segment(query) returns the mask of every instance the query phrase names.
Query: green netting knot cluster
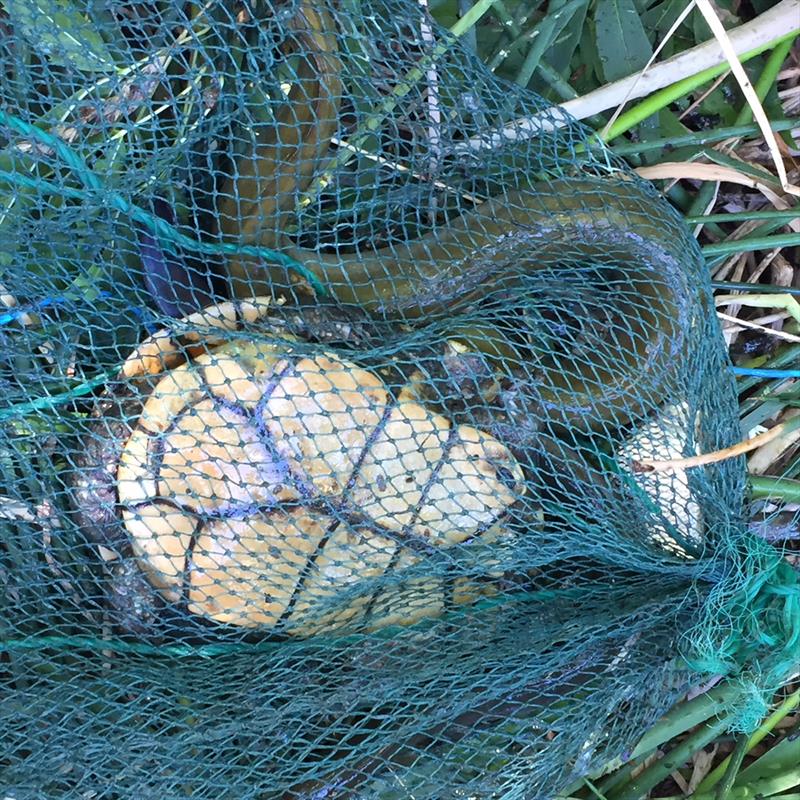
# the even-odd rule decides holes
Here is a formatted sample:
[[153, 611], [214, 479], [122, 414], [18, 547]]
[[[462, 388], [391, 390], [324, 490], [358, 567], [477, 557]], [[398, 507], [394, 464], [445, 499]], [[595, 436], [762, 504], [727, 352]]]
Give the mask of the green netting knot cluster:
[[738, 686], [737, 699], [728, 711], [731, 718], [731, 730], [752, 732], [767, 713], [771, 699], [775, 693], [800, 666], [800, 575], [782, 556], [763, 542], [753, 539], [747, 543], [750, 550], [739, 565], [740, 573], [719, 584], [709, 600], [709, 621], [689, 632], [686, 638], [686, 658], [689, 668], [700, 673], [725, 676]]

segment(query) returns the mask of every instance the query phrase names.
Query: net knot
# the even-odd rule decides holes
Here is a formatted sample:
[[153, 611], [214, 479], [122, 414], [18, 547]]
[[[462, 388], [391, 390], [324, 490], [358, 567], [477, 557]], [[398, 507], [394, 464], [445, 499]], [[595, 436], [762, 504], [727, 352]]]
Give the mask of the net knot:
[[728, 710], [732, 721], [730, 729], [745, 732], [753, 731], [767, 712], [771, 698], [797, 669], [800, 662], [800, 573], [778, 553], [759, 541], [735, 572], [721, 582], [710, 598], [710, 610], [701, 624], [687, 633], [687, 664], [692, 671], [722, 675], [738, 684], [737, 699]]

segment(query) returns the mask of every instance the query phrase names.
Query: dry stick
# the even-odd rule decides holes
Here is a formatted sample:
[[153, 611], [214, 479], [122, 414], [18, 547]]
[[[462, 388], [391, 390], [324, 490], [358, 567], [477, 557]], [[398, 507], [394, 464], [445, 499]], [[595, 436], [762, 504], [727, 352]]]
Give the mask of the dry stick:
[[696, 456], [678, 459], [660, 460], [654, 460], [644, 459], [631, 461], [632, 472], [643, 473], [681, 471], [689, 468], [716, 463], [745, 454], [775, 439], [800, 427], [800, 417], [795, 417], [788, 421], [780, 424], [769, 430], [750, 439], [725, 448]]
[[[769, 335], [794, 343], [800, 343], [800, 336], [795, 335], [778, 329], [770, 328], [752, 321], [729, 315], [718, 311], [717, 316], [722, 320], [733, 323], [738, 326], [740, 331], [749, 328], [757, 330]], [[784, 315], [779, 315], [779, 319], [785, 318]]]

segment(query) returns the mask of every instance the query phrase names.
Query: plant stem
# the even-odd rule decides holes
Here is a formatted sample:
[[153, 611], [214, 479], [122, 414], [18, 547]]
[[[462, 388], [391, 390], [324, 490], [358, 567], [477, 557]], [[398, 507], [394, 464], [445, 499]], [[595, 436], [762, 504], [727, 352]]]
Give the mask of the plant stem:
[[[800, 706], [800, 690], [797, 690], [787, 697], [777, 708], [748, 739], [746, 751], [750, 750], [759, 744], [765, 737], [769, 735], [778, 723]], [[707, 792], [714, 788], [726, 772], [731, 756], [728, 756], [707, 775], [696, 788], [697, 793]], [[797, 486], [800, 487], [800, 481]]]
[[[473, 53], [477, 53], [477, 37], [474, 29], [474, 25], [473, 25], [463, 33], [463, 39], [465, 44]], [[458, 0], [458, 17], [463, 18], [470, 10], [471, 0]]]
[[502, 0], [497, 0], [492, 8], [492, 13], [501, 23], [505, 29], [498, 39], [494, 49], [486, 62], [490, 71], [494, 72], [508, 56], [508, 47], [524, 34], [517, 21], [507, 8]]
[[729, 724], [729, 720], [725, 715], [711, 722], [705, 723], [662, 758], [644, 770], [620, 792], [610, 795], [609, 800], [639, 800], [658, 784], [687, 761], [693, 754], [707, 745], [723, 732]]
[[598, 786], [604, 797], [616, 790], [623, 788], [631, 779], [631, 775], [635, 772], [641, 770], [643, 764], [649, 756], [641, 756], [630, 761], [621, 768], [606, 777]]
[[[789, 38], [777, 45], [772, 51], [767, 59], [757, 82], [754, 87], [756, 94], [762, 103], [769, 91], [777, 80], [778, 75], [794, 44], [794, 38]], [[753, 113], [749, 104], [745, 104], [736, 119], [733, 125], [741, 125], [750, 123], [753, 119]]]
[[750, 475], [749, 480], [751, 491], [751, 497], [755, 499], [763, 499], [767, 498], [790, 503], [800, 503], [800, 481], [781, 477], [754, 475]]
[[800, 208], [792, 208], [784, 210], [747, 211], [691, 216], [686, 216], [685, 221], [689, 224], [696, 224], [708, 222], [714, 222], [718, 223], [761, 220], [778, 221], [784, 220], [788, 222], [800, 218]]
[[[654, 93], [628, 111], [621, 115], [603, 138], [607, 143], [672, 103], [714, 79], [728, 69], [727, 60], [721, 63], [703, 70]], [[743, 63], [762, 53], [766, 50], [771, 49], [788, 40], [793, 40], [797, 34], [795, 29], [742, 54], [738, 57]]]
[[578, 93], [575, 90], [552, 66], [543, 59], [538, 63], [538, 71], [542, 79], [558, 94], [565, 100], [569, 100], [578, 97]]
[[544, 53], [580, 8], [585, 4], [587, 0], [570, 0], [557, 6], [551, 1], [547, 16], [526, 35], [532, 44], [515, 80], [517, 84], [523, 87], [527, 87], [534, 73], [537, 69]]
[[745, 735], [740, 735], [736, 743], [734, 750], [730, 756], [726, 759], [727, 763], [721, 782], [717, 788], [715, 795], [715, 800], [728, 800], [731, 791], [742, 764], [744, 758], [749, 748], [748, 743], [750, 738]]
[[601, 791], [590, 781], [587, 778], [584, 782], [585, 786], [589, 789], [592, 795], [595, 800], [606, 800], [605, 794]]
[[[674, 148], [691, 145], [702, 146], [733, 137], [742, 137], [759, 134], [761, 129], [755, 124], [744, 125], [719, 128], [715, 130], [676, 135], [637, 143], [623, 142], [611, 146], [611, 150], [618, 155], [627, 156], [664, 148]], [[781, 132], [800, 127], [800, 119], [774, 121], [771, 125], [772, 131]]]
[[[773, 797], [774, 792], [768, 790], [770, 787], [760, 782], [758, 785], [754, 785], [746, 786], [734, 789], [729, 795], [728, 800], [766, 800]], [[659, 798], [659, 800], [717, 800], [714, 795], [706, 793], [694, 793], [689, 797], [682, 795]], [[775, 800], [800, 800], [800, 794], [796, 793], [775, 795]], [[763, 791], [770, 791], [767, 795]]]
[[702, 249], [705, 255], [726, 255], [732, 253], [754, 250], [765, 250], [783, 247], [791, 247], [800, 245], [800, 233], [788, 233], [770, 236], [746, 238], [705, 245]]

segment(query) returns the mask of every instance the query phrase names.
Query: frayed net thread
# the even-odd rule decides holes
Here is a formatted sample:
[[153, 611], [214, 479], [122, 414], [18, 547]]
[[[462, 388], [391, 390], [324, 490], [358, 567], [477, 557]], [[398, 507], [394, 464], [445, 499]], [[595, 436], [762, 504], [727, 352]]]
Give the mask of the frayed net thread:
[[726, 710], [732, 732], [751, 733], [760, 725], [775, 694], [798, 669], [800, 662], [800, 575], [780, 554], [762, 543], [754, 544], [752, 549], [743, 560], [734, 576], [720, 584], [710, 597], [708, 614], [703, 622], [688, 633], [685, 642], [685, 659], [692, 672], [727, 676], [735, 690]]

